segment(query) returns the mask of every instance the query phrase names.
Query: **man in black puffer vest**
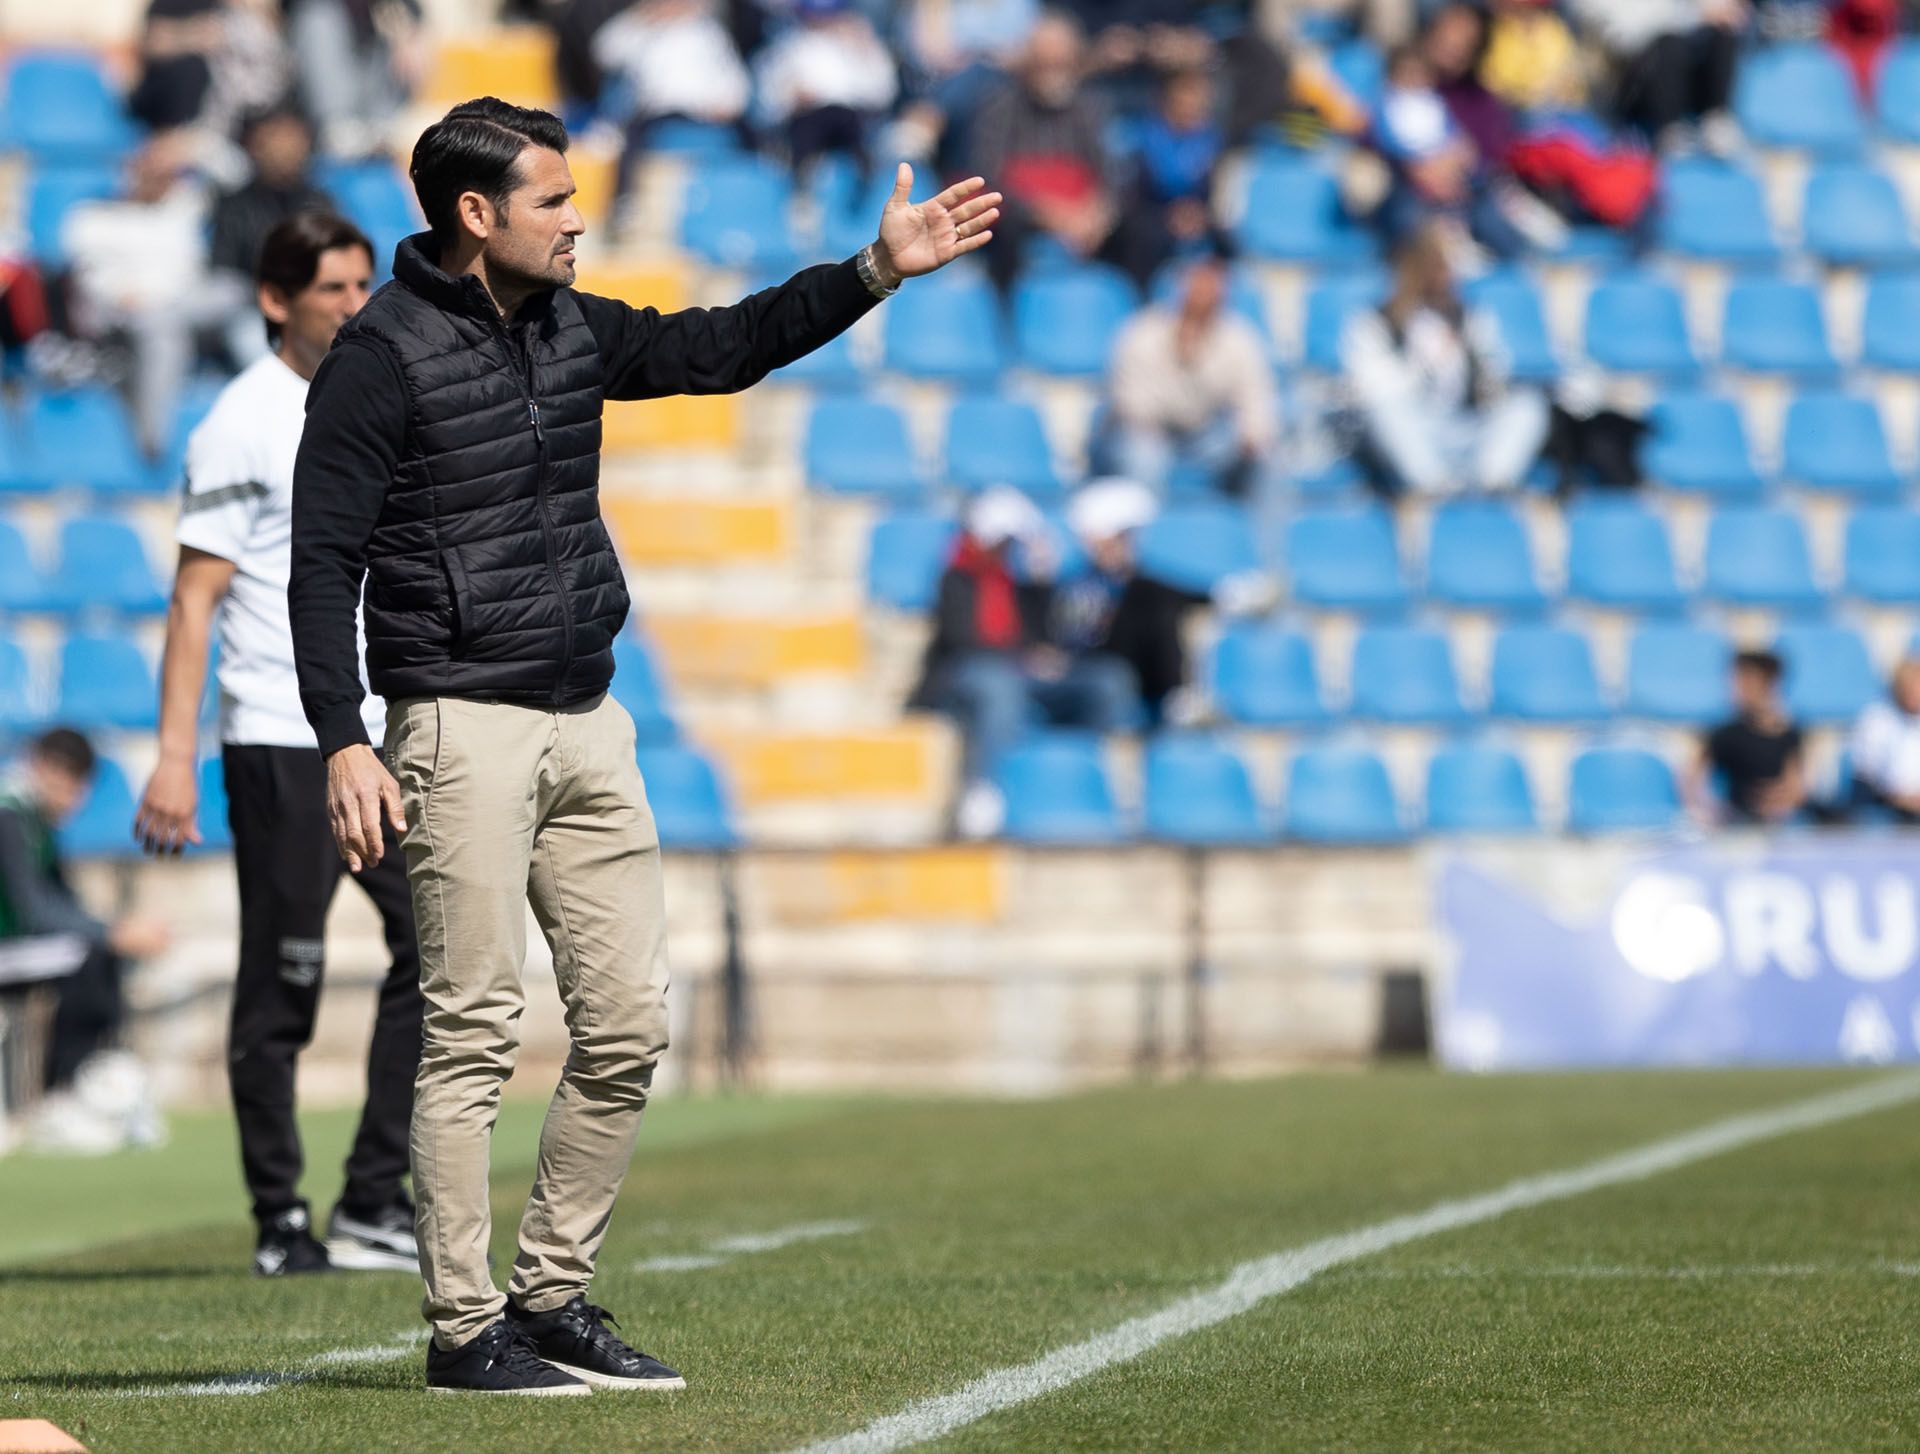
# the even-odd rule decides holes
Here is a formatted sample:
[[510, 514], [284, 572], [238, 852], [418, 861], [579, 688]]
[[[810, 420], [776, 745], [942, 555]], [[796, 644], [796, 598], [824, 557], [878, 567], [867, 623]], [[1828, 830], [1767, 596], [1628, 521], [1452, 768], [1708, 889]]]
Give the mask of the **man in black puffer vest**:
[[[433, 1333], [427, 1384], [448, 1391], [567, 1394], [602, 1388], [681, 1388], [677, 1373], [625, 1344], [585, 1296], [666, 1036], [666, 969], [658, 841], [635, 759], [633, 722], [606, 692], [630, 598], [596, 501], [603, 400], [738, 391], [833, 338], [900, 285], [986, 243], [999, 199], [976, 177], [915, 206], [903, 165], [874, 243], [844, 263], [811, 268], [730, 308], [662, 314], [574, 291], [574, 241], [583, 231], [558, 119], [489, 98], [460, 105], [421, 136], [410, 169], [430, 231], [398, 246], [393, 278], [341, 332], [313, 382], [295, 474], [290, 610], [301, 697], [328, 764], [330, 821], [350, 869], [380, 860], [383, 813], [401, 838], [415, 905], [427, 1015], [411, 1135], [418, 1235]], [[573, 1046], [547, 1120], [507, 1295], [489, 1275], [488, 1150], [500, 1089], [515, 1059], [527, 899], [551, 947]], [[363, 584], [368, 682], [389, 704], [384, 768], [361, 727], [355, 615]]]

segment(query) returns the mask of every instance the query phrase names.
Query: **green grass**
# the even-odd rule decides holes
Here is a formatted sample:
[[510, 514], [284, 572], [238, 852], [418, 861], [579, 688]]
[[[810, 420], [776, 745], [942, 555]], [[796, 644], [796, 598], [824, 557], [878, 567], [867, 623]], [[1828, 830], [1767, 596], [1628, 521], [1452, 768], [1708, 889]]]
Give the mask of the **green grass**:
[[[686, 1394], [535, 1402], [426, 1399], [417, 1348], [379, 1363], [311, 1366], [326, 1350], [389, 1343], [418, 1328], [418, 1285], [392, 1274], [274, 1283], [250, 1278], [230, 1131], [218, 1118], [183, 1123], [166, 1152], [87, 1163], [10, 1158], [0, 1172], [0, 1417], [50, 1417], [100, 1451], [460, 1451], [778, 1450], [837, 1433], [1172, 1302], [1246, 1259], [1859, 1079], [1825, 1071], [1476, 1079], [1398, 1072], [1116, 1089], [1045, 1102], [685, 1101], [656, 1108], [611, 1231], [595, 1291], [635, 1340], [685, 1371]], [[1387, 1449], [1911, 1449], [1920, 1443], [1920, 1274], [1913, 1199], [1920, 1186], [1920, 1117], [1911, 1105], [1768, 1142], [1654, 1178], [1521, 1212], [1334, 1269], [1289, 1295], [926, 1446], [940, 1451]], [[838, 1218], [866, 1229], [685, 1272], [638, 1272], [638, 1258], [699, 1252], [716, 1238]], [[528, 1176], [538, 1108], [516, 1105], [500, 1129], [495, 1245], [505, 1259]], [[300, 1370], [309, 1377], [243, 1398], [134, 1392], [237, 1374]], [[337, 1165], [345, 1120], [314, 1117], [315, 1163]], [[48, 1257], [33, 1250], [98, 1236], [124, 1239]]]

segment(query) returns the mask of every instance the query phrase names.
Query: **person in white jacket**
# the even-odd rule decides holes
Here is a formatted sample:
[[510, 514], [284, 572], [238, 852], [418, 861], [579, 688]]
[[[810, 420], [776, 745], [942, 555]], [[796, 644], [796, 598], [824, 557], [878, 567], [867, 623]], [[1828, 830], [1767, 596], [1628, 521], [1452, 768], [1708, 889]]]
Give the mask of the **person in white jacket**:
[[848, 0], [795, 0], [793, 26], [769, 46], [760, 63], [757, 79], [761, 114], [766, 123], [783, 128], [795, 171], [804, 172], [815, 157], [833, 150], [851, 155], [865, 171], [869, 132], [897, 97], [898, 79], [894, 59], [870, 23]]

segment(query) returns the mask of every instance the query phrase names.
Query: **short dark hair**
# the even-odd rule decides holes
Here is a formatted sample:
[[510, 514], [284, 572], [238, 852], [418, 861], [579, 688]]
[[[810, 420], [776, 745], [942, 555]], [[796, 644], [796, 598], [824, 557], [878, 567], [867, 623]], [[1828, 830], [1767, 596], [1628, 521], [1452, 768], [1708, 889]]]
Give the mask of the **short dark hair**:
[[460, 103], [422, 133], [413, 151], [409, 170], [424, 217], [443, 245], [457, 235], [457, 200], [464, 192], [478, 192], [500, 209], [519, 180], [518, 159], [529, 144], [565, 154], [570, 141], [563, 121], [548, 111], [516, 106], [491, 96]]
[[1784, 674], [1784, 661], [1778, 653], [1765, 649], [1749, 649], [1739, 651], [1735, 656], [1733, 665], [1735, 671], [1752, 672], [1761, 676], [1771, 683], [1778, 682]]
[[[319, 209], [303, 209], [278, 222], [265, 238], [256, 267], [256, 281], [292, 297], [312, 283], [318, 271], [320, 259], [325, 252], [342, 248], [358, 248], [366, 252], [370, 263], [374, 260], [373, 246], [364, 233], [348, 219]], [[269, 341], [278, 343], [279, 326], [267, 319]]]
[[83, 780], [91, 780], [95, 770], [97, 755], [88, 738], [78, 731], [68, 727], [56, 727], [43, 731], [31, 741], [29, 757], [65, 771]]

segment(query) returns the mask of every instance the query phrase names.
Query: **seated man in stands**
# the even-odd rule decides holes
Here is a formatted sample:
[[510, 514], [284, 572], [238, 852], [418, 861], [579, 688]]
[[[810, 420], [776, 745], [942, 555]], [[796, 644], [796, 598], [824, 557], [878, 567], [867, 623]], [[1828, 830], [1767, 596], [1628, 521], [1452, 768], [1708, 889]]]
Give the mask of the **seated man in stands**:
[[1809, 807], [1801, 728], [1789, 716], [1779, 693], [1784, 663], [1772, 651], [1750, 650], [1738, 653], [1732, 671], [1733, 717], [1707, 734], [1688, 781], [1688, 800], [1702, 821], [1778, 825]]
[[1894, 670], [1889, 697], [1869, 706], [1860, 716], [1850, 741], [1854, 806], [1875, 808], [1905, 823], [1920, 823], [1920, 655], [1907, 655]]
[[921, 678], [909, 705], [954, 715], [964, 739], [963, 784], [954, 823], [961, 836], [979, 839], [999, 831], [1005, 802], [990, 777], [1000, 754], [1017, 743], [1033, 722], [1105, 732], [1131, 725], [1139, 708], [1134, 673], [1125, 662], [1105, 653], [1071, 655], [1048, 643], [1044, 632], [1049, 590], [1017, 579], [1014, 552], [1019, 545], [1042, 551], [1045, 523], [1038, 510], [1017, 490], [998, 488], [982, 493], [969, 508], [964, 528], [938, 584], [933, 627]]

